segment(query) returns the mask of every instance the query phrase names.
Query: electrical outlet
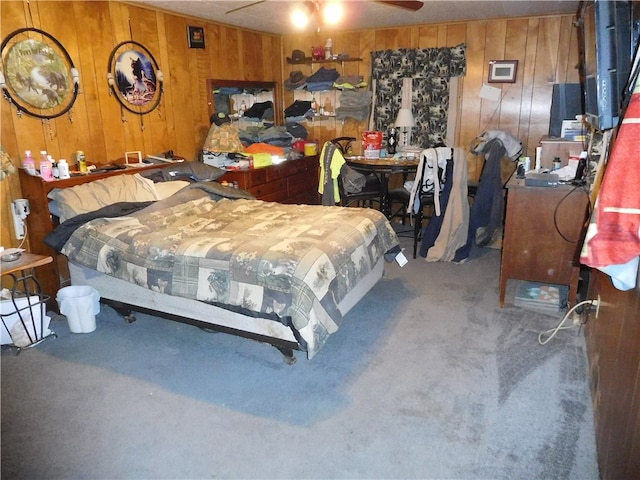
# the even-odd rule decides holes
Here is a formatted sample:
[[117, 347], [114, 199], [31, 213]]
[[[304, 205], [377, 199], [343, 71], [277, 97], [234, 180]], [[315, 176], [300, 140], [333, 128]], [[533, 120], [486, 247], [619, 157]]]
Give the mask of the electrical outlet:
[[24, 239], [26, 232], [25, 225], [24, 221], [30, 212], [29, 204], [28, 200], [24, 199], [18, 199], [12, 202], [12, 215], [13, 219], [14, 229], [15, 238], [19, 240]]
[[18, 215], [14, 212], [12, 212], [15, 238], [19, 240], [24, 239], [25, 235], [24, 220]]

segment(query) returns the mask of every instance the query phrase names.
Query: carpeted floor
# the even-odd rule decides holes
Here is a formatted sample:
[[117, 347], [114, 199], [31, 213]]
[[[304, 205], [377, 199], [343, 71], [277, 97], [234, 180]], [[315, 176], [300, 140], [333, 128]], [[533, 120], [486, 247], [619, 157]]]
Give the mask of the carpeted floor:
[[103, 306], [95, 333], [71, 334], [63, 317], [51, 323], [58, 336], [18, 355], [3, 347], [1, 371], [2, 479], [92, 479], [315, 478], [598, 479], [598, 474], [584, 338], [579, 330], [565, 330], [545, 346], [538, 345], [537, 333], [556, 326], [560, 318], [509, 306], [497, 307], [500, 250], [485, 249], [463, 265], [412, 260], [402, 269], [393, 263], [373, 290], [346, 316], [343, 324], [311, 362], [300, 352], [295, 366], [285, 365], [279, 352], [271, 346], [139, 314], [136, 323], [126, 325], [111, 308]]

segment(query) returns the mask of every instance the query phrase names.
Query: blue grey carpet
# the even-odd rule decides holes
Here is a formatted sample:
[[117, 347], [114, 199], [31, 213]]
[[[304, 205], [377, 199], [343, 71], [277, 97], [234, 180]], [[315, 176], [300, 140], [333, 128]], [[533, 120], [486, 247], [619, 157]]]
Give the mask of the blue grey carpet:
[[512, 307], [497, 307], [500, 251], [487, 249], [463, 265], [410, 260], [407, 266], [388, 265], [386, 275], [345, 318], [343, 324], [311, 362], [300, 352], [295, 366], [285, 365], [279, 352], [271, 346], [223, 334], [211, 334], [194, 327], [140, 314], [137, 321], [127, 325], [111, 308], [104, 306], [97, 318], [98, 330], [89, 334], [71, 334], [63, 317], [51, 322], [58, 336], [17, 355], [3, 347], [1, 371], [2, 479], [104, 479], [305, 478], [598, 479], [594, 431], [584, 339], [580, 330], [565, 330], [545, 346], [537, 344], [538, 332], [554, 327], [561, 318]]

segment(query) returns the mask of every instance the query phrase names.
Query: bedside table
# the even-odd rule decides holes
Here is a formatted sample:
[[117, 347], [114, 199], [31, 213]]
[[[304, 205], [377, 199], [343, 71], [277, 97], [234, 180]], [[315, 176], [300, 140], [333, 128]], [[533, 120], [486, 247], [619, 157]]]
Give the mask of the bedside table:
[[[35, 268], [48, 264], [54, 260], [51, 256], [22, 252], [21, 256], [16, 260], [10, 262], [0, 261], [0, 272], [2, 276], [9, 275], [12, 279], [11, 298], [3, 301], [0, 316], [2, 323], [2, 336], [5, 340], [1, 343], [11, 343], [18, 348], [18, 354], [22, 348], [29, 348], [38, 344], [47, 338], [58, 336], [53, 332], [48, 330], [45, 324], [46, 312], [46, 303], [50, 297], [44, 294], [42, 286], [35, 275]], [[17, 322], [21, 323], [29, 342], [28, 345], [20, 346], [15, 345], [11, 329]]]
[[500, 307], [504, 307], [507, 280], [511, 279], [565, 285], [569, 287], [569, 305], [575, 305], [579, 276], [579, 264], [578, 259], [583, 237], [588, 210], [589, 200], [588, 195], [579, 188], [571, 185], [561, 185], [557, 187], [542, 187], [526, 186], [523, 179], [517, 179], [514, 174], [507, 184], [506, 220], [505, 220], [501, 267], [499, 301]]

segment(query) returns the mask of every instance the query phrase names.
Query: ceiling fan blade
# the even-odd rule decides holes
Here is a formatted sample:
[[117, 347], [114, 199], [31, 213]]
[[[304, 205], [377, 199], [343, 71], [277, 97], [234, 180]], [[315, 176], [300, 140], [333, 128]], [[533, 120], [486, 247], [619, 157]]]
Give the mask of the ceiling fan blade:
[[424, 3], [423, 1], [403, 1], [381, 0], [376, 0], [380, 3], [388, 4], [388, 5], [402, 8], [413, 11], [418, 11], [423, 7]]
[[258, 0], [258, 1], [245, 5], [232, 9], [224, 13], [226, 14], [224, 15], [236, 12], [241, 10], [247, 8], [266, 2], [266, 0]]

